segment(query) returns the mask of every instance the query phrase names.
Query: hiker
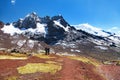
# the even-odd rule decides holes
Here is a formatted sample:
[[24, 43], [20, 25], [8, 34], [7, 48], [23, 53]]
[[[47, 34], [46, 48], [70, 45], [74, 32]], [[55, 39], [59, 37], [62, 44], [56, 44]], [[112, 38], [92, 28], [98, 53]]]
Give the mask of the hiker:
[[50, 53], [50, 48], [47, 48], [47, 55], [51, 54]]
[[45, 55], [47, 55], [47, 48], [45, 46]]
[[50, 48], [45, 47], [45, 55], [49, 55], [50, 49]]

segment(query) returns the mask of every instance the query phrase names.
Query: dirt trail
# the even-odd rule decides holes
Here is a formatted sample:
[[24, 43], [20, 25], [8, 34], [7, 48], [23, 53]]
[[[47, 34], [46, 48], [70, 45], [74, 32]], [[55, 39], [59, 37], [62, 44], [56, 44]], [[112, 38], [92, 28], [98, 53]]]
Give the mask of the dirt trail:
[[63, 68], [61, 72], [62, 77], [61, 75], [62, 78], [59, 80], [106, 80], [97, 72], [96, 72], [94, 68], [96, 68], [94, 66], [78, 61], [74, 60], [64, 57], [63, 60]]
[[[62, 72], [61, 76], [62, 74], [62, 79], [60, 80], [75, 80], [76, 70], [76, 66], [78, 63], [73, 60], [71, 60], [67, 58], [63, 58], [64, 62], [63, 61], [63, 65], [64, 63]], [[79, 75], [78, 73], [77, 75]], [[79, 80], [80, 80], [80, 79], [79, 78]]]

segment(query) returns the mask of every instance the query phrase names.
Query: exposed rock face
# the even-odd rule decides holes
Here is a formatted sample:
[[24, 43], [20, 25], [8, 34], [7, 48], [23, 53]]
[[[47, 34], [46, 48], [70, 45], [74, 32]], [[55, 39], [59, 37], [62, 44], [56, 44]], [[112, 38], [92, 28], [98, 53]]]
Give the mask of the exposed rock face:
[[[27, 52], [36, 52], [43, 51], [45, 46], [48, 45], [55, 51], [53, 52], [66, 52], [73, 53], [90, 55], [91, 56], [101, 58], [100, 56], [104, 55], [107, 56], [107, 54], [112, 55], [113, 55], [114, 52], [114, 57], [120, 57], [120, 54], [118, 54], [120, 51], [120, 44], [119, 42], [120, 37], [118, 36], [111, 35], [110, 33], [103, 31], [109, 36], [105, 36], [107, 37], [91, 34], [88, 32], [82, 30], [78, 30], [73, 26], [72, 26], [60, 15], [55, 16], [51, 17], [47, 16], [43, 17], [39, 17], [36, 13], [30, 13], [32, 14], [28, 14], [24, 19], [20, 19], [16, 22], [10, 24], [10, 26], [8, 24], [4, 25], [3, 25], [2, 21], [0, 24], [3, 26], [0, 28], [6, 27], [5, 30], [7, 27], [11, 27], [12, 25], [12, 29], [20, 32], [15, 32], [15, 34], [14, 35], [6, 34], [4, 32], [4, 28], [3, 31], [1, 29], [0, 40], [0, 47], [2, 48], [11, 49], [16, 48], [20, 51]], [[116, 38], [114, 39], [119, 41], [117, 42], [117, 43], [109, 37]], [[108, 58], [110, 58], [109, 56]]]
[[59, 16], [54, 16], [51, 18], [54, 22], [55, 19], [55, 21], [59, 21], [61, 22], [59, 23], [65, 27], [70, 26], [65, 20], [62, 15], [57, 15]]
[[26, 16], [24, 20], [20, 19], [16, 22], [15, 21], [14, 26], [20, 28], [18, 29], [23, 29], [34, 28], [32, 29], [36, 28], [36, 23], [39, 22], [40, 22], [40, 18], [36, 15], [37, 14], [33, 12], [33, 13], [30, 14]]
[[64, 29], [58, 25], [55, 25], [54, 21], [53, 23], [53, 18], [51, 21], [49, 21], [47, 28], [48, 35], [47, 33], [46, 38], [46, 43], [49, 43], [47, 44], [52, 43], [56, 43], [57, 41], [61, 39], [61, 40], [66, 36], [65, 33], [66, 33]]
[[4, 24], [1, 20], [0, 23], [0, 29], [4, 27]]
[[46, 30], [45, 29], [46, 33], [45, 35], [41, 33], [37, 32], [34, 33], [29, 31], [24, 32], [24, 34], [30, 37], [30, 39], [44, 41], [48, 44], [53, 44], [57, 42], [59, 40], [63, 40], [65, 38], [66, 34], [65, 28], [69, 27], [67, 28], [69, 28], [68, 31], [71, 27], [70, 26], [64, 19], [61, 15], [51, 17], [51, 18], [48, 16], [46, 16], [42, 18], [43, 17], [38, 17], [36, 13], [30, 13], [32, 14], [28, 14], [24, 19], [20, 19], [16, 22], [13, 23], [13, 25], [17, 28], [21, 29], [22, 30], [30, 29], [30, 28], [34, 29], [37, 28], [37, 24], [46, 24], [46, 26], [44, 26]]
[[[23, 34], [27, 36], [31, 39], [40, 41], [44, 41], [45, 43], [54, 45], [55, 44], [62, 40], [65, 41], [71, 42], [71, 41], [75, 42], [77, 40], [87, 40], [91, 42], [95, 39], [97, 40], [101, 40], [104, 42], [102, 43], [107, 43], [109, 46], [110, 44], [108, 44], [109, 42], [110, 40], [106, 38], [99, 36], [95, 36], [97, 35], [90, 34], [86, 32], [81, 30], [77, 30], [72, 26], [69, 25], [62, 16], [63, 15], [59, 15], [51, 17], [47, 16], [42, 18], [43, 17], [38, 17], [36, 13], [33, 12], [33, 13], [27, 15], [24, 19], [20, 19], [16, 22], [13, 23], [13, 25], [17, 28], [21, 29], [22, 30], [33, 29], [32, 31], [26, 31], [21, 34]], [[42, 33], [36, 30], [36, 31], [33, 30], [37, 28], [39, 29], [41, 26], [42, 24], [44, 29], [45, 27], [45, 33]], [[39, 23], [40, 25], [40, 26], [38, 25]], [[112, 42], [110, 42], [110, 43], [114, 43]]]

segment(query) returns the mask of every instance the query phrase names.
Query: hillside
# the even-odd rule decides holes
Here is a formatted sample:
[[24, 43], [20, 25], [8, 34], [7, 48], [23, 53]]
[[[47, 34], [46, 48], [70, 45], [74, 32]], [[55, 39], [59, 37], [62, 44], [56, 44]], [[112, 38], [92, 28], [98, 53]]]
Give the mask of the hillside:
[[[18, 54], [12, 53], [9, 55], [8, 53], [7, 55], [0, 53], [0, 80], [27, 80], [25, 79], [34, 80], [119, 80], [120, 76], [119, 77], [120, 71], [120, 66], [114, 65], [111, 64], [111, 65], [104, 64], [100, 62], [95, 59], [89, 57], [81, 56], [65, 56], [52, 54], [48, 56], [44, 55], [38, 54], [29, 55], [29, 56], [25, 54]], [[115, 69], [113, 70], [109, 70], [113, 68]], [[4, 55], [4, 59], [3, 57]]]
[[[113, 33], [109, 32], [103, 30], [92, 26], [88, 24], [75, 25], [71, 25], [66, 21], [62, 15], [58, 15], [50, 17], [50, 16], [41, 17], [36, 14], [38, 13], [32, 12], [27, 15], [23, 18], [17, 19], [19, 20], [11, 23], [5, 23], [1, 21], [0, 22], [0, 64], [0, 80], [119, 80], [120, 78], [119, 73], [120, 75], [120, 36], [117, 35]], [[45, 49], [50, 49], [50, 55], [44, 55], [45, 53]]]
[[51, 53], [61, 53], [65, 52], [74, 54], [81, 55], [81, 54], [96, 58], [96, 59], [103, 60], [108, 60], [119, 59], [120, 57], [120, 37], [114, 34], [91, 26], [87, 24], [79, 25], [78, 25], [76, 29], [76, 25], [73, 26], [68, 23], [64, 18], [62, 15], [58, 15], [50, 17], [50, 16], [41, 17], [36, 14], [38, 13], [33, 12], [31, 13], [30, 13], [23, 18], [17, 19], [19, 20], [11, 23], [5, 23], [1, 22], [0, 35], [0, 50], [3, 51], [8, 52], [8, 53], [14, 50], [15, 50], [21, 53], [39, 53], [43, 52], [45, 47], [50, 47], [51, 49]]

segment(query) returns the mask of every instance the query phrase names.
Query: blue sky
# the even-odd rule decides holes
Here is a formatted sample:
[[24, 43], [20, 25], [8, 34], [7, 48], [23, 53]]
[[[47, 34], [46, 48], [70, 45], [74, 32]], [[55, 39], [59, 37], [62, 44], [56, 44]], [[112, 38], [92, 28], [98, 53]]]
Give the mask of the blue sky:
[[28, 13], [35, 12], [40, 16], [47, 16], [45, 15], [53, 16], [58, 14], [62, 14], [64, 18], [68, 21], [68, 23], [72, 24], [76, 25], [74, 24], [88, 23], [94, 26], [96, 26], [100, 28], [107, 29], [111, 29], [115, 27], [120, 28], [120, 0], [0, 0], [0, 20], [4, 22], [13, 22], [19, 19], [20, 18], [24, 18]]

